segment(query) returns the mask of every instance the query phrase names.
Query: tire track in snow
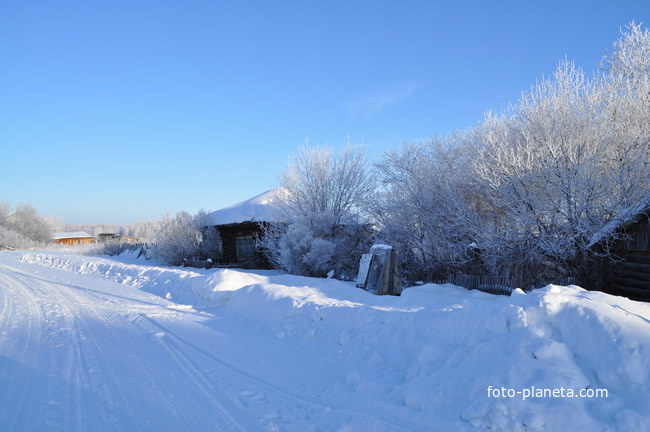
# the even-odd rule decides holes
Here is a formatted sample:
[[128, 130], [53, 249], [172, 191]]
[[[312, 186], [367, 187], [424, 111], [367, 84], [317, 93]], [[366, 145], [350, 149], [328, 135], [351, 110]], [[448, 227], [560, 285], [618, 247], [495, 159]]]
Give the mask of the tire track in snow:
[[[148, 383], [147, 391], [157, 394], [154, 398], [158, 404], [164, 404], [165, 417], [173, 416], [180, 430], [254, 430], [260, 428], [259, 424], [252, 423], [247, 415], [213, 395], [216, 391], [209, 381], [202, 380], [198, 368], [181, 352], [168, 345], [153, 344], [161, 347], [161, 354], [154, 357], [161, 358], [168, 356], [172, 363], [157, 364], [154, 368], [148, 359], [153, 357], [149, 351], [146, 356], [140, 354], [142, 347], [141, 340], [133, 339], [133, 332], [141, 334], [143, 329], [132, 320], [125, 318], [119, 322], [111, 316], [119, 308], [124, 308], [129, 312], [127, 305], [87, 292], [84, 287], [31, 277], [17, 269], [9, 268], [16, 285], [36, 300], [47, 305], [49, 315], [55, 328], [59, 330], [54, 344], [61, 340], [65, 341], [65, 354], [58, 352], [55, 360], [50, 354], [50, 371], [56, 368], [66, 385], [64, 398], [48, 397], [58, 403], [47, 405], [46, 424], [55, 429], [71, 426], [76, 430], [129, 430], [120, 426], [119, 418], [114, 414], [117, 409], [122, 410], [121, 418], [137, 419], [138, 415], [129, 402], [137, 402], [128, 396], [128, 384], [111, 363], [105, 350], [116, 344], [134, 358], [130, 363], [137, 369], [137, 375], [143, 377], [138, 381]], [[181, 370], [193, 384], [193, 389], [183, 388], [183, 392], [176, 392], [159, 378], [164, 375], [178, 375], [177, 368]], [[199, 394], [209, 409], [207, 415], [199, 416], [198, 407], [192, 407], [192, 413], [186, 412], [188, 405], [185, 390]], [[92, 410], [92, 406], [84, 404], [83, 394], [79, 390], [84, 387], [94, 393], [101, 394], [101, 410]], [[167, 309], [152, 307], [150, 313], [175, 316], [177, 311], [170, 313]], [[151, 331], [141, 336], [151, 341]], [[125, 330], [124, 325], [130, 326], [131, 333]], [[101, 375], [94, 374], [87, 371], [100, 371]], [[34, 393], [30, 387], [25, 393]], [[102, 342], [97, 340], [97, 336], [102, 336]], [[115, 342], [106, 346], [106, 342]], [[169, 369], [170, 364], [177, 365]]]
[[[0, 377], [12, 384], [11, 388], [3, 388], [0, 411], [0, 425], [5, 423], [8, 430], [20, 430], [25, 417], [30, 415], [27, 410], [31, 400], [40, 397], [42, 385], [37, 375], [25, 372], [37, 366], [42, 355], [41, 342], [42, 338], [41, 320], [42, 312], [32, 291], [26, 290], [13, 278], [0, 272], [3, 300], [2, 320], [0, 324], [0, 360], [6, 363], [6, 369], [0, 373]], [[11, 358], [5, 357], [2, 353], [10, 354]]]
[[[118, 417], [110, 410], [103, 409], [99, 411], [94, 411], [92, 406], [84, 406], [84, 399], [81, 389], [85, 388], [95, 393], [99, 389], [102, 394], [102, 403], [104, 407], [110, 407], [118, 403], [123, 406], [129, 411], [131, 416], [135, 415], [126, 402], [125, 394], [115, 377], [115, 371], [106, 358], [103, 348], [96, 341], [87, 324], [76, 309], [72, 307], [65, 295], [59, 291], [62, 306], [65, 312], [64, 316], [69, 326], [69, 336], [68, 340], [72, 342], [70, 346], [66, 366], [65, 378], [68, 384], [66, 396], [65, 425], [76, 424], [78, 430], [88, 430], [88, 422], [93, 423], [94, 418], [88, 419], [90, 414], [94, 414], [96, 423], [103, 426], [110, 425], [110, 429], [121, 430]], [[99, 370], [113, 383], [118, 385], [107, 386], [105, 382], [99, 382], [91, 372]]]
[[60, 287], [53, 283], [49, 286], [42, 280], [14, 271], [12, 277], [32, 298], [32, 303], [39, 305], [45, 325], [49, 333], [47, 341], [45, 358], [40, 358], [41, 366], [46, 366], [47, 380], [45, 392], [46, 396], [43, 420], [46, 426], [53, 428], [65, 428], [72, 425], [75, 430], [89, 430], [88, 422], [89, 414], [95, 411], [84, 405], [90, 379], [88, 371], [92, 369], [96, 363], [82, 347], [89, 338], [82, 328], [82, 320], [73, 306], [61, 293]]
[[[107, 299], [101, 297], [84, 291], [82, 296], [77, 290], [67, 289], [67, 293], [72, 301], [84, 303], [87, 310], [92, 312], [95, 317], [100, 317], [102, 321], [110, 323], [110, 328], [114, 330], [117, 334], [116, 339], [131, 353], [136, 357], [134, 364], [142, 365], [139, 369], [142, 374], [146, 375], [146, 380], [156, 384], [152, 387], [157, 393], [159, 400], [165, 402], [165, 408], [181, 421], [189, 430], [196, 430], [199, 426], [194, 418], [185, 412], [182, 408], [183, 403], [177, 396], [168, 390], [163, 382], [159, 379], [159, 375], [151, 365], [147, 358], [140, 354], [141, 346], [135, 343], [133, 339], [110, 315], [100, 308], [90, 303], [84, 302], [83, 295], [87, 295], [100, 299], [109, 304]], [[98, 350], [102, 350], [95, 340], [93, 342]], [[133, 413], [133, 417], [137, 416]]]
[[[341, 417], [344, 414], [361, 417], [374, 420], [373, 423], [377, 428], [377, 425], [383, 425], [382, 430], [398, 431], [407, 430], [404, 426], [397, 425], [389, 420], [364, 412], [350, 410], [342, 407], [331, 407], [320, 402], [303, 398], [287, 391], [278, 386], [239, 367], [202, 348], [191, 342], [184, 339], [165, 326], [145, 315], [141, 314], [142, 317], [163, 332], [164, 337], [169, 337], [171, 345], [184, 357], [188, 359], [192, 357], [187, 354], [179, 347], [183, 345], [211, 360], [248, 381], [256, 384], [285, 399], [293, 402], [293, 407], [303, 411], [308, 407], [315, 412], [327, 413], [334, 416], [337, 412]], [[213, 381], [204, 373], [198, 372], [199, 369], [195, 367], [202, 380]], [[212, 383], [211, 387], [215, 387]]]
[[[45, 402], [39, 404], [39, 409], [46, 411], [40, 416], [47, 427], [61, 429], [73, 425], [75, 430], [89, 430], [86, 423], [89, 419], [94, 420], [96, 428], [103, 429], [110, 425], [110, 430], [123, 430], [114, 409], [105, 409], [119, 406], [122, 419], [126, 411], [129, 418], [135, 419], [139, 416], [129, 405], [119, 377], [119, 372], [114, 369], [104, 352], [104, 348], [97, 340], [92, 329], [76, 308], [81, 304], [84, 309], [99, 310], [89, 307], [89, 302], [64, 294], [70, 291], [64, 284], [53, 282], [48, 286], [41, 280], [14, 270], [10, 277], [21, 290], [17, 295], [31, 298], [29, 304], [38, 307], [38, 301], [43, 305], [43, 313], [29, 313], [37, 324], [41, 324], [37, 318], [41, 316], [52, 331], [47, 341], [47, 355], [40, 359], [41, 367], [47, 362], [48, 382], [24, 387], [29, 395], [43, 393], [43, 384], [47, 385]], [[84, 394], [97, 392], [101, 392], [101, 408], [92, 406], [84, 406]], [[18, 406], [34, 406], [33, 401], [26, 400]], [[93, 376], [89, 371], [101, 372], [102, 376]], [[170, 411], [175, 411], [175, 404], [169, 404]], [[124, 341], [129, 338], [118, 337], [112, 339]], [[39, 340], [31, 344], [37, 347], [41, 345]], [[112, 320], [113, 328], [120, 328]], [[110, 331], [107, 325], [102, 331]], [[16, 415], [17, 422], [22, 415]], [[190, 426], [192, 422], [183, 422]]]
[[[101, 392], [101, 411], [85, 410], [79, 405], [71, 407], [68, 393], [66, 414], [76, 410], [76, 418], [78, 422], [81, 414], [93, 414], [99, 426], [109, 424], [114, 425], [109, 430], [126, 430], [119, 426], [121, 418], [137, 419], [139, 415], [131, 406], [128, 391], [123, 388], [127, 384], [112, 364], [105, 352], [105, 347], [97, 341], [98, 323], [105, 340], [115, 341], [124, 349], [137, 358], [132, 364], [138, 368], [140, 373], [146, 376], [146, 380], [154, 384], [153, 388], [158, 394], [157, 399], [165, 404], [165, 409], [179, 419], [181, 423], [191, 429], [196, 425], [192, 418], [183, 412], [178, 399], [168, 392], [143, 356], [139, 354], [139, 347], [114, 319], [91, 302], [77, 294], [77, 290], [59, 282], [51, 282], [52, 289], [43, 291], [49, 296], [56, 295], [59, 305], [67, 312], [63, 315], [69, 318], [68, 327], [74, 327], [76, 331], [69, 333], [76, 335], [76, 344], [69, 349], [70, 358], [76, 354], [74, 359], [67, 362], [66, 382], [75, 382], [79, 385], [84, 385], [94, 392]], [[84, 317], [70, 305], [80, 305], [86, 313]], [[93, 322], [93, 327], [87, 323], [90, 318]], [[23, 282], [30, 284], [28, 276]], [[67, 425], [72, 420], [68, 414]], [[89, 375], [88, 370], [98, 372]], [[82, 342], [85, 349], [81, 350]]]
[[[227, 396], [216, 387], [213, 382], [202, 373], [200, 367], [178, 347], [175, 341], [162, 337], [155, 337], [172, 360], [178, 365], [180, 369], [191, 381], [216, 412], [220, 413], [221, 417], [226, 420], [226, 424], [217, 425], [224, 430], [239, 430], [246, 431], [259, 429], [261, 425], [251, 422], [249, 415], [236, 408]], [[174, 402], [168, 405], [170, 410], [176, 410], [180, 417], [184, 418], [186, 423], [195, 431], [197, 426], [190, 417], [185, 415], [176, 408], [182, 404], [169, 392], [164, 391], [166, 398]], [[74, 301], [83, 301], [82, 295], [88, 295], [108, 303], [112, 301], [82, 289], [81, 291], [68, 289], [67, 293], [71, 295]], [[93, 311], [94, 315], [100, 317], [104, 320], [112, 323], [114, 328], [121, 329], [107, 313], [99, 308], [87, 303], [86, 309]], [[159, 328], [151, 317], [139, 311], [138, 316]], [[153, 373], [151, 367], [146, 367], [153, 379], [157, 380], [157, 374]], [[143, 357], [138, 355], [140, 363], [145, 365], [149, 362]], [[131, 352], [138, 353], [138, 347], [133, 344]], [[176, 315], [176, 311], [169, 315]], [[159, 388], [164, 390], [164, 385]], [[126, 336], [123, 340], [129, 340]], [[150, 333], [155, 334], [156, 330]]]
[[[244, 419], [237, 420], [230, 413], [239, 412], [224, 396], [216, 387], [213, 383], [201, 370], [194, 361], [181, 350], [173, 339], [167, 340], [167, 334], [158, 334], [157, 337], [162, 345], [182, 370], [192, 381], [214, 408], [225, 418], [231, 423], [231, 426], [239, 430], [245, 431], [260, 427], [256, 424], [253, 424], [249, 421], [240, 412], [240, 416]], [[218, 399], [217, 394], [223, 396]]]

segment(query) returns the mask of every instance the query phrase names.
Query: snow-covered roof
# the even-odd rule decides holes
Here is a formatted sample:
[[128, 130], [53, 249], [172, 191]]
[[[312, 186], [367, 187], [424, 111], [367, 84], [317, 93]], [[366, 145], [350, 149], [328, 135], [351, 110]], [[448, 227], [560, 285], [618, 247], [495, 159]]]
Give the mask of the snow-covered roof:
[[52, 236], [52, 239], [56, 240], [60, 239], [73, 238], [89, 238], [94, 237], [83, 231], [78, 231], [76, 232], [54, 232]]
[[272, 189], [254, 197], [236, 204], [213, 212], [208, 215], [210, 222], [214, 225], [223, 225], [247, 222], [282, 222], [281, 212], [277, 204], [279, 189]]
[[613, 232], [631, 222], [634, 222], [636, 218], [645, 213], [650, 213], [650, 196], [649, 194], [637, 203], [622, 211], [608, 222], [602, 229], [593, 235], [587, 247], [590, 248], [604, 239], [610, 236]]

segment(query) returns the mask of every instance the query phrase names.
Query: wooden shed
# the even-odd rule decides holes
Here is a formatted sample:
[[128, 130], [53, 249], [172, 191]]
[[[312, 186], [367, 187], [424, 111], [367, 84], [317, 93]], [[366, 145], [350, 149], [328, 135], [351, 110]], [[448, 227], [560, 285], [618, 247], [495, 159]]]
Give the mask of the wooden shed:
[[[650, 197], [648, 197], [624, 212], [606, 226], [601, 237], [605, 237], [608, 233], [617, 232], [622, 238], [614, 242], [610, 249], [613, 255], [621, 259], [621, 261], [611, 264], [607, 284], [608, 291], [613, 294], [620, 295], [637, 300], [650, 301], [650, 225], [649, 221], [650, 209]], [[598, 243], [592, 240], [593, 245]]]
[[62, 244], [70, 246], [74, 245], [89, 244], [95, 242], [95, 238], [87, 233], [82, 231], [77, 232], [54, 232], [52, 238], [56, 244]]
[[212, 212], [209, 216], [211, 223], [219, 232], [222, 245], [222, 255], [219, 264], [230, 265], [246, 268], [270, 268], [269, 263], [265, 256], [256, 246], [256, 241], [263, 233], [263, 228], [265, 224], [277, 222], [281, 222], [281, 213], [277, 205], [279, 189], [272, 189], [240, 203]]
[[627, 224], [623, 228], [629, 238], [617, 241], [614, 247], [614, 253], [623, 259], [612, 266], [611, 280], [612, 284], [612, 292], [621, 295], [634, 299], [650, 301], [650, 227], [648, 215], [649, 207], [644, 214], [640, 214], [636, 220]]
[[256, 240], [263, 235], [263, 222], [250, 221], [246, 222], [220, 225], [216, 226], [220, 233], [222, 245], [222, 264], [233, 265], [245, 268], [269, 268], [269, 263], [265, 256], [256, 247]]

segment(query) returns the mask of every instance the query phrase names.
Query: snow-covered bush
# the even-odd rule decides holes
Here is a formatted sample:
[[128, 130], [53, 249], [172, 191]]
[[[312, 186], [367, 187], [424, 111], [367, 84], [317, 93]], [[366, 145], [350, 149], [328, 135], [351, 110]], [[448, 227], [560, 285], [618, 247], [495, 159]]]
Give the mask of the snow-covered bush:
[[217, 228], [212, 223], [209, 217], [209, 213], [201, 209], [194, 217], [194, 224], [200, 228], [202, 238], [195, 255], [198, 259], [207, 260], [205, 259], [219, 260], [223, 255], [223, 246], [220, 234]]
[[205, 229], [206, 211], [202, 211], [193, 216], [186, 212], [179, 212], [173, 219], [167, 214], [160, 223], [159, 229], [154, 235], [154, 242], [147, 247], [147, 257], [161, 261], [171, 265], [183, 265], [184, 259], [197, 258], [208, 258], [213, 256], [202, 256], [218, 249], [218, 234]]
[[[350, 279], [355, 276], [360, 256], [368, 250], [371, 244], [371, 233], [368, 225], [355, 223], [335, 225], [333, 216], [326, 213], [298, 216], [282, 230], [276, 233], [273, 246], [277, 252], [273, 254], [275, 258], [275, 264], [293, 274], [317, 276], [324, 277], [329, 271], [333, 270], [336, 277], [343, 279]], [[272, 239], [267, 234], [264, 239]]]
[[51, 227], [38, 214], [36, 210], [29, 204], [19, 204], [15, 211], [11, 212], [9, 204], [5, 202], [0, 203], [0, 245], [16, 248], [25, 248], [37, 246], [51, 239]]
[[332, 269], [338, 278], [352, 278], [356, 273], [359, 257], [369, 248], [371, 241], [370, 229], [365, 216], [367, 203], [374, 186], [364, 152], [349, 145], [336, 154], [332, 148], [302, 146], [285, 170], [281, 180], [282, 191], [278, 201], [287, 223], [267, 225], [259, 244], [265, 252], [271, 263], [292, 273], [313, 276], [324, 276]]
[[18, 249], [23, 249], [33, 247], [35, 246], [35, 242], [28, 238], [14, 231], [9, 230], [0, 224], [0, 247], [3, 246]]

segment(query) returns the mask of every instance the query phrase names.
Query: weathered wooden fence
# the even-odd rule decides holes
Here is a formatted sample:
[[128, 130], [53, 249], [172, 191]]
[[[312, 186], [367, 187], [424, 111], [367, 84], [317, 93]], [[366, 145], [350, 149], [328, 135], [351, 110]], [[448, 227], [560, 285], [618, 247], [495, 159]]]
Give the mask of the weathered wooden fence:
[[[514, 288], [521, 286], [521, 282], [507, 277], [490, 275], [471, 275], [460, 273], [450, 275], [446, 282], [466, 288], [471, 290], [476, 289], [487, 293], [499, 295], [511, 295]], [[593, 279], [589, 278], [579, 278], [570, 276], [552, 281], [548, 281], [541, 279], [536, 280], [534, 287], [543, 287], [549, 284], [562, 285], [576, 285], [589, 290], [594, 288], [595, 283]]]
[[135, 243], [131, 244], [127, 243], [122, 243], [115, 241], [109, 241], [107, 242], [103, 242], [104, 254], [111, 256], [118, 255], [126, 251], [134, 251], [139, 250], [139, 254], [138, 257], [144, 253], [143, 251], [147, 243]]
[[450, 275], [448, 282], [471, 290], [474, 289], [488, 293], [498, 295], [511, 295], [513, 289], [510, 287], [513, 285], [509, 279], [501, 276], [485, 275], [469, 275], [461, 273]]

